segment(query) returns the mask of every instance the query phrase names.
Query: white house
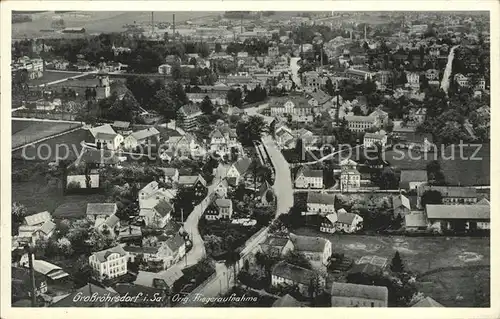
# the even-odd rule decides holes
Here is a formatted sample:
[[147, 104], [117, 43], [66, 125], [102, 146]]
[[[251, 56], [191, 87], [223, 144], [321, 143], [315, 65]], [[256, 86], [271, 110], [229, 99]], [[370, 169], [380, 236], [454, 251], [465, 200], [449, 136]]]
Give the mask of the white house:
[[368, 132], [364, 134], [363, 144], [365, 148], [369, 148], [378, 145], [385, 147], [387, 143], [387, 135], [384, 133], [379, 132], [375, 133], [372, 133]]
[[336, 225], [337, 231], [342, 231], [346, 233], [352, 233], [362, 228], [362, 226], [363, 218], [360, 216], [356, 214], [352, 213], [337, 213], [337, 220]]
[[115, 278], [127, 274], [127, 265], [128, 255], [126, 251], [120, 246], [116, 246], [111, 248], [101, 251], [93, 253], [89, 258], [89, 264], [96, 273], [97, 277], [99, 280]]
[[148, 142], [153, 144], [159, 141], [159, 137], [160, 133], [155, 127], [151, 127], [140, 131], [137, 131], [132, 133], [124, 139], [125, 148], [129, 149], [133, 149], [140, 145], [146, 145]]
[[229, 184], [235, 186], [239, 184], [240, 178], [244, 176], [248, 170], [251, 164], [251, 159], [249, 158], [243, 158], [231, 165], [226, 174], [227, 178]]
[[295, 180], [295, 188], [308, 188], [319, 189], [323, 188], [323, 170], [314, 170], [310, 169], [306, 166], [300, 169], [297, 173]]
[[340, 166], [341, 166], [340, 185], [341, 191], [346, 191], [358, 189], [360, 188], [361, 179], [361, 175], [357, 169], [357, 163], [349, 159], [341, 161]]
[[307, 211], [302, 213], [302, 215], [324, 215], [335, 212], [335, 196], [330, 194], [315, 192], [309, 192], [307, 198]]
[[105, 124], [100, 126], [96, 127], [90, 129], [90, 131], [93, 136], [95, 141], [94, 143], [99, 147], [106, 148], [111, 150], [115, 150], [119, 148], [124, 139], [122, 135], [115, 132], [113, 128], [109, 124]]

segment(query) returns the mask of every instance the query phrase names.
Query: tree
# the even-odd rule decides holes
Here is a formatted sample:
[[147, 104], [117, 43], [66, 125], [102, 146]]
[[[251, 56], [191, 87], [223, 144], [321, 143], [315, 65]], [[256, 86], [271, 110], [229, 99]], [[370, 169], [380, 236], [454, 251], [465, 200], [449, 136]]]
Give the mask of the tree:
[[236, 89], [230, 89], [227, 94], [227, 100], [230, 105], [234, 107], [240, 107], [242, 104], [242, 93], [240, 89], [238, 88]]
[[210, 115], [214, 112], [215, 109], [213, 104], [211, 100], [207, 95], [202, 101], [200, 105], [200, 107], [201, 111], [205, 114]]
[[380, 188], [383, 189], [397, 189], [399, 184], [399, 182], [398, 178], [395, 172], [389, 167], [385, 167], [387, 168], [384, 168], [380, 176], [379, 183], [378, 183]]
[[402, 260], [398, 251], [397, 250], [393, 258], [392, 259], [390, 267], [391, 271], [398, 273], [400, 273], [404, 271], [404, 265]]
[[251, 117], [246, 121], [242, 121], [238, 122], [236, 129], [237, 136], [240, 143], [244, 146], [252, 146], [254, 141], [260, 141], [263, 133], [267, 132], [268, 128], [267, 125], [262, 117], [256, 115]]
[[11, 228], [12, 234], [12, 235], [16, 235], [18, 230], [19, 225], [21, 224], [24, 218], [24, 217], [28, 216], [28, 212], [27, 208], [23, 205], [19, 203], [15, 202], [13, 202], [11, 208], [12, 217], [11, 220], [12, 230]]
[[286, 262], [294, 265], [300, 267], [308, 269], [312, 269], [312, 265], [303, 253], [295, 251], [290, 251], [285, 255], [284, 259]]
[[186, 219], [192, 211], [194, 207], [194, 205], [198, 198], [196, 195], [194, 188], [190, 187], [180, 187], [177, 192], [175, 196], [172, 200], [175, 209], [173, 218], [174, 217], [180, 220], [182, 217]]
[[223, 244], [222, 242], [222, 238], [219, 237], [215, 235], [205, 235], [207, 236], [203, 236], [203, 240], [207, 255], [210, 256], [216, 256], [220, 255], [223, 250], [222, 248]]
[[216, 43], [215, 46], [215, 52], [218, 53], [222, 51], [222, 48], [221, 43]]
[[180, 64], [176, 62], [176, 63], [173, 64], [171, 68], [171, 72], [172, 78], [176, 81], [181, 79], [182, 77], [182, 70]]
[[328, 78], [325, 85], [326, 92], [331, 96], [334, 96], [335, 90], [332, 80], [329, 78]]
[[190, 65], [196, 66], [197, 65], [197, 61], [196, 58], [192, 57], [191, 59], [190, 57], [189, 64]]
[[428, 190], [423, 193], [423, 194], [421, 198], [421, 204], [424, 208], [429, 204], [442, 204], [442, 193], [436, 190]]

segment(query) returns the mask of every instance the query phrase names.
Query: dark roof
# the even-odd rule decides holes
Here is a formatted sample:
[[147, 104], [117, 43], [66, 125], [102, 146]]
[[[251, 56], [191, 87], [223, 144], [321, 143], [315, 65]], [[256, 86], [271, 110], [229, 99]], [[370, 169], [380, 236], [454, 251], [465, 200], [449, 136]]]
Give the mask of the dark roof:
[[111, 125], [114, 127], [122, 129], [128, 128], [130, 126], [130, 122], [122, 121], [116, 121]]
[[116, 253], [122, 256], [126, 255], [126, 251], [122, 248], [124, 247], [117, 245], [119, 246], [112, 247], [108, 249], [96, 252], [94, 254], [100, 262], [104, 262], [111, 254]]
[[163, 217], [164, 217], [171, 213], [173, 209], [172, 205], [168, 202], [164, 200], [160, 200], [156, 206], [153, 208]]
[[[88, 301], [83, 301], [84, 297], [89, 297], [96, 293], [101, 296], [109, 296], [112, 298], [118, 298], [119, 294], [105, 289], [90, 283], [70, 294], [62, 299], [50, 305], [50, 307], [105, 307], [111, 305], [117, 304], [118, 300], [116, 299], [110, 302], [102, 301], [98, 300], [90, 302]], [[80, 296], [82, 298], [75, 298], [76, 295]]]
[[157, 253], [159, 249], [158, 247], [154, 247], [144, 246], [143, 247], [137, 246], [124, 246], [123, 248], [126, 252], [137, 253], [139, 254], [144, 253], [151, 254], [155, 254]]
[[87, 209], [86, 214], [89, 215], [105, 215], [110, 216], [115, 213], [117, 208], [116, 203], [88, 203], [87, 205]]
[[442, 194], [443, 197], [460, 198], [477, 198], [477, 189], [470, 187], [459, 187], [437, 186], [431, 186], [423, 185], [417, 189], [418, 196], [421, 196], [427, 191], [433, 190], [438, 191]]
[[305, 177], [318, 178], [323, 178], [323, 170], [313, 170], [306, 166], [305, 166], [301, 168], [297, 174], [297, 176], [304, 175]]
[[335, 203], [335, 195], [331, 194], [322, 193], [316, 192], [309, 192], [307, 198], [307, 203], [311, 203], [329, 205], [334, 205]]
[[445, 307], [430, 297], [427, 297], [419, 301], [411, 307]]
[[202, 185], [206, 186], [206, 182], [204, 178], [200, 175], [194, 175], [190, 176], [180, 176], [178, 182], [181, 185], [187, 185], [187, 186], [196, 184], [199, 180], [202, 184]]
[[304, 305], [303, 304], [288, 294], [287, 294], [282, 297], [278, 299], [273, 303], [272, 307], [301, 307]]
[[118, 156], [113, 152], [109, 150], [101, 149], [99, 150], [90, 148], [86, 148], [83, 152], [81, 156], [80, 160], [86, 163], [103, 164], [110, 164], [108, 165], [117, 164], [119, 161]]
[[197, 104], [187, 104], [183, 106], [178, 110], [184, 115], [187, 116], [193, 116], [197, 114], [201, 114], [201, 111]]
[[347, 224], [351, 225], [353, 221], [356, 216], [356, 214], [352, 213], [338, 213], [337, 216], [337, 221], [338, 223]]
[[272, 275], [291, 280], [294, 282], [299, 283], [306, 285], [310, 285], [312, 279], [316, 277], [316, 273], [314, 271], [293, 265], [288, 263], [284, 261], [281, 261], [274, 266], [272, 270]]
[[281, 248], [285, 246], [288, 243], [289, 239], [290, 238], [284, 237], [280, 237], [270, 236], [266, 238], [266, 240], [260, 245], [267, 245], [275, 247], [279, 247]]
[[181, 246], [185, 244], [184, 238], [178, 233], [177, 234], [170, 238], [166, 241], [166, 245], [174, 252], [177, 252]]
[[352, 297], [356, 298], [378, 300], [383, 301], [387, 304], [388, 296], [388, 291], [387, 287], [365, 285], [346, 283], [341, 283], [335, 282], [332, 284], [331, 295], [333, 297]]
[[[30, 279], [30, 274], [29, 269], [25, 268], [11, 267], [12, 289], [12, 294], [18, 298], [27, 297], [30, 290], [31, 292]], [[42, 282], [46, 281], [44, 276], [36, 271], [35, 276], [36, 287], [39, 288]]]

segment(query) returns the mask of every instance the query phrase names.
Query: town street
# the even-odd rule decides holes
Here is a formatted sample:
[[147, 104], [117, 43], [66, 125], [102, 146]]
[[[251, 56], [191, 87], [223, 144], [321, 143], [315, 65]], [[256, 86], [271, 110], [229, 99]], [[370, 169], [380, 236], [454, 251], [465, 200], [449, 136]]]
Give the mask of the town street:
[[301, 83], [300, 79], [298, 75], [298, 71], [300, 68], [299, 64], [298, 66], [298, 61], [301, 59], [298, 57], [292, 57], [290, 60], [290, 66], [292, 74], [292, 79], [295, 83], [298, 89], [299, 88], [301, 87]]
[[448, 58], [448, 60], [443, 76], [441, 85], [441, 89], [442, 89], [447, 93], [449, 88], [450, 80], [452, 69], [452, 65], [454, 57], [454, 51], [458, 46], [458, 45], [451, 48]]

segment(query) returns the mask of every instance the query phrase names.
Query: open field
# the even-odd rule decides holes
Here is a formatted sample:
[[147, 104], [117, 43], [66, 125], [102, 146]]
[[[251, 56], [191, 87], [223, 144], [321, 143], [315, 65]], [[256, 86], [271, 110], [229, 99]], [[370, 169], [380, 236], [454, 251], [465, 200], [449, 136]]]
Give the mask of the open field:
[[[85, 28], [87, 33], [114, 32], [124, 32], [123, 25], [128, 24], [146, 22], [151, 21], [151, 12], [130, 12], [116, 11], [112, 12], [104, 11], [76, 11], [74, 12], [59, 13], [49, 12], [37, 13], [32, 15], [33, 22], [17, 23], [12, 25], [12, 38], [19, 39], [33, 37], [71, 37], [75, 35], [56, 33], [44, 33], [39, 31], [42, 29], [52, 29], [51, 25], [53, 17], [60, 16], [65, 22], [66, 27], [81, 27]], [[156, 22], [172, 22], [172, 13], [176, 13], [176, 23], [201, 17], [218, 15], [220, 13], [198, 11], [198, 12], [183, 11], [181, 12], [155, 12], [154, 18]]]
[[[423, 276], [422, 291], [429, 294], [433, 298], [447, 306], [484, 306], [484, 297], [470, 297], [472, 293], [478, 296], [489, 295], [489, 269], [472, 270], [465, 267], [478, 265], [490, 265], [490, 238], [454, 237], [428, 237], [376, 236], [336, 234], [325, 234], [318, 231], [306, 228], [300, 228], [293, 232], [299, 235], [318, 236], [329, 239], [332, 243], [334, 252], [342, 253], [355, 260], [367, 255], [374, 255], [387, 258], [389, 263], [396, 251], [400, 253], [406, 268], [417, 273], [423, 273], [436, 268], [455, 267], [464, 267], [457, 270], [451, 270]], [[457, 295], [465, 296], [463, 300], [455, 300]]]
[[[20, 159], [24, 158], [34, 160], [55, 161], [57, 155], [56, 150], [59, 149], [59, 157], [64, 157], [67, 153], [66, 159], [71, 160], [76, 160], [82, 149], [81, 142], [87, 139], [89, 132], [88, 130], [78, 129], [76, 131], [52, 138], [40, 143], [36, 143], [35, 145], [20, 149], [12, 153], [13, 159]], [[66, 154], [66, 145], [68, 147], [68, 151]], [[24, 148], [24, 154], [22, 153]]]
[[43, 77], [38, 79], [32, 80], [31, 80], [27, 83], [31, 86], [36, 86], [68, 78], [82, 74], [83, 73], [77, 72], [60, 72], [47, 70], [43, 72]]
[[12, 148], [18, 147], [31, 142], [54, 135], [81, 126], [81, 124], [75, 123], [59, 123], [55, 122], [33, 121], [20, 121], [12, 120]]

